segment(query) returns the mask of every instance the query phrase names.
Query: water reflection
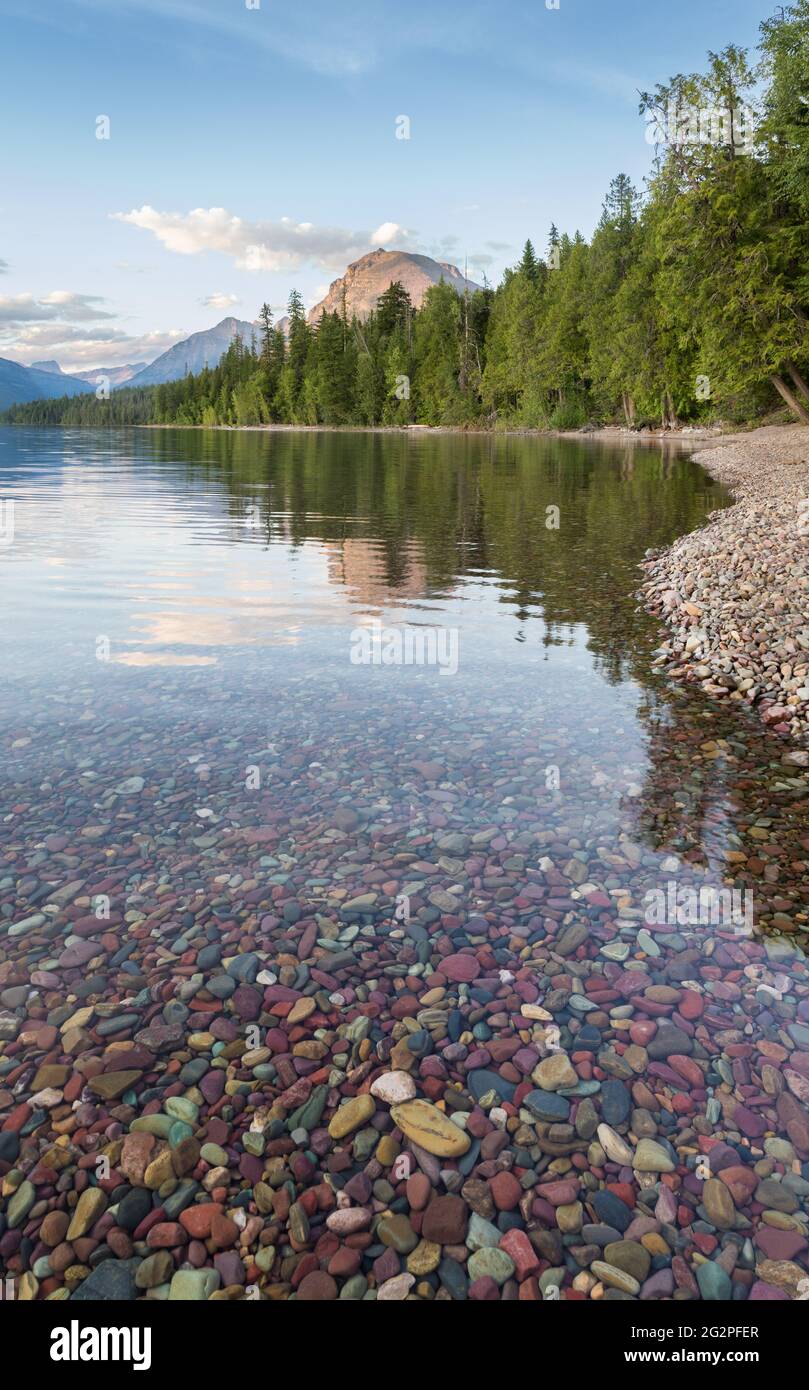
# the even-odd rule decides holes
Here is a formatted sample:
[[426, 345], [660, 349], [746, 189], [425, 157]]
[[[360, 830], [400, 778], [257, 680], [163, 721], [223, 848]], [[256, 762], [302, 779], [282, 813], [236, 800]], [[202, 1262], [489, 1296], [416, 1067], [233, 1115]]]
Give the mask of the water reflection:
[[[325, 831], [335, 800], [347, 795], [365, 817], [368, 854], [378, 843], [407, 850], [441, 818], [460, 834], [502, 832], [506, 879], [533, 882], [543, 845], [553, 854], [583, 845], [621, 910], [621, 889], [610, 885], [610, 855], [634, 873], [631, 912], [639, 912], [639, 894], [667, 874], [754, 887], [759, 921], [790, 933], [807, 922], [800, 887], [807, 847], [806, 780], [743, 712], [725, 713], [699, 695], [671, 690], [650, 666], [659, 631], [635, 600], [643, 551], [700, 524], [726, 495], [677, 450], [510, 437], [135, 431], [104, 433], [0, 430], [0, 491], [17, 499], [18, 536], [0, 558], [5, 611], [0, 711], [9, 734], [4, 775], [14, 797], [60, 770], [48, 796], [26, 803], [17, 831], [34, 845], [68, 801], [71, 816], [98, 820], [98, 797], [139, 766], [179, 801], [181, 834], [195, 832], [199, 781], [189, 759], [204, 760], [206, 809], [214, 824], [242, 828], [279, 813], [311, 844]], [[429, 669], [360, 670], [351, 666], [349, 632], [368, 620], [450, 626], [459, 632], [460, 670], [450, 681]], [[265, 750], [269, 799], [245, 796], [245, 771]], [[154, 873], [169, 869], [157, 827], [141, 824]], [[438, 760], [445, 779], [430, 789], [414, 765]], [[115, 845], [121, 828], [113, 816], [101, 835]], [[588, 913], [586, 895], [570, 897], [571, 911]]]

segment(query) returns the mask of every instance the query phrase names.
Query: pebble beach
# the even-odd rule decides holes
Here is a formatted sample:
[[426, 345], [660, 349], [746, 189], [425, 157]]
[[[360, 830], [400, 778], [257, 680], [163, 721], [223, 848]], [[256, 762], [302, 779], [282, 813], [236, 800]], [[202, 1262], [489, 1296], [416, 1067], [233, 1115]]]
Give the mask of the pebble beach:
[[[674, 677], [697, 681], [710, 697], [751, 705], [774, 732], [805, 744], [809, 730], [809, 427], [772, 426], [691, 449], [699, 464], [736, 496], [735, 506], [717, 513], [708, 525], [647, 558], [643, 597], [647, 607], [673, 629], [657, 657]], [[803, 765], [809, 764], [809, 752], [804, 752]]]

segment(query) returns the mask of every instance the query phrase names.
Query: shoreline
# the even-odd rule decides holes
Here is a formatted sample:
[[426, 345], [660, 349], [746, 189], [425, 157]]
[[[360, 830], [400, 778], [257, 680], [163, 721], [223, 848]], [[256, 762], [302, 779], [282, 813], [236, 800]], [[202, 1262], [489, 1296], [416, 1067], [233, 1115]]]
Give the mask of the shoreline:
[[[627, 443], [668, 442], [679, 444], [699, 440], [713, 441], [723, 436], [723, 427], [685, 427], [675, 430], [633, 430], [623, 426], [603, 426], [573, 430], [554, 430], [529, 427], [512, 427], [501, 429], [477, 427], [413, 425], [402, 426], [312, 425], [277, 423], [258, 425], [191, 425], [171, 423], [154, 423], [130, 426], [137, 429], [158, 430], [184, 429], [198, 431], [273, 433], [328, 433], [400, 435], [411, 437], [426, 437], [438, 435], [501, 437], [526, 437], [592, 440]], [[67, 428], [85, 428], [80, 425]]]
[[[775, 425], [697, 445], [690, 456], [730, 491], [735, 502], [710, 516], [703, 527], [678, 538], [670, 546], [648, 553], [641, 565], [647, 576], [638, 594], [646, 609], [667, 625], [671, 632], [658, 650], [655, 664], [676, 678], [699, 683], [708, 696], [752, 706], [770, 731], [803, 744], [809, 742], [809, 505], [803, 511], [800, 504], [809, 498], [809, 426]], [[809, 766], [809, 751], [797, 749], [789, 758], [800, 766]]]

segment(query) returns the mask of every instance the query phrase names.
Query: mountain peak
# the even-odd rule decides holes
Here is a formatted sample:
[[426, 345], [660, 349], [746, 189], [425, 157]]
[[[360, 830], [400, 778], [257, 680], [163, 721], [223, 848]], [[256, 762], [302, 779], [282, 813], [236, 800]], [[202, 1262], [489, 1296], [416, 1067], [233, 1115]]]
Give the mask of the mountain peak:
[[439, 262], [428, 256], [399, 250], [389, 251], [380, 247], [367, 253], [349, 265], [344, 275], [332, 282], [326, 295], [308, 314], [309, 323], [316, 324], [324, 312], [342, 312], [344, 298], [348, 317], [367, 318], [376, 306], [379, 298], [394, 282], [399, 281], [408, 293], [415, 308], [419, 308], [428, 289], [444, 280], [460, 293], [477, 291], [480, 287], [466, 278], [458, 268], [449, 262]]
[[209, 329], [195, 333], [170, 348], [143, 370], [137, 373], [127, 384], [133, 387], [158, 384], [182, 378], [188, 373], [197, 374], [206, 367], [215, 367], [237, 334], [249, 345], [252, 334], [258, 335], [257, 325], [228, 316]]
[[63, 371], [59, 363], [55, 359], [38, 361], [29, 364], [32, 369], [56, 375], [64, 375]]

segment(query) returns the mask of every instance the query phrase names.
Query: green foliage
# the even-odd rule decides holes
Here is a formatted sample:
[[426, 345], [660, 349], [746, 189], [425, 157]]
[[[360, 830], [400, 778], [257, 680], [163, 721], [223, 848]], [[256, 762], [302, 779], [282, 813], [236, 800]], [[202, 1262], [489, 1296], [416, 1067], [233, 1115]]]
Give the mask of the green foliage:
[[804, 216], [809, 215], [809, 46], [809, 0], [797, 0], [785, 9], [783, 17], [772, 18], [762, 25], [762, 76], [766, 84], [762, 136], [767, 143], [768, 155], [777, 189], [786, 199], [797, 206]]
[[551, 429], [558, 430], [567, 430], [580, 428], [587, 422], [588, 414], [585, 402], [581, 398], [571, 396], [559, 404], [551, 413], [548, 419], [548, 424]]
[[71, 397], [51, 398], [13, 405], [1, 416], [6, 423], [17, 424], [50, 425], [61, 424], [75, 426], [116, 427], [150, 424], [155, 421], [155, 400], [157, 387], [125, 388], [112, 392], [108, 399], [98, 399], [94, 392]]

